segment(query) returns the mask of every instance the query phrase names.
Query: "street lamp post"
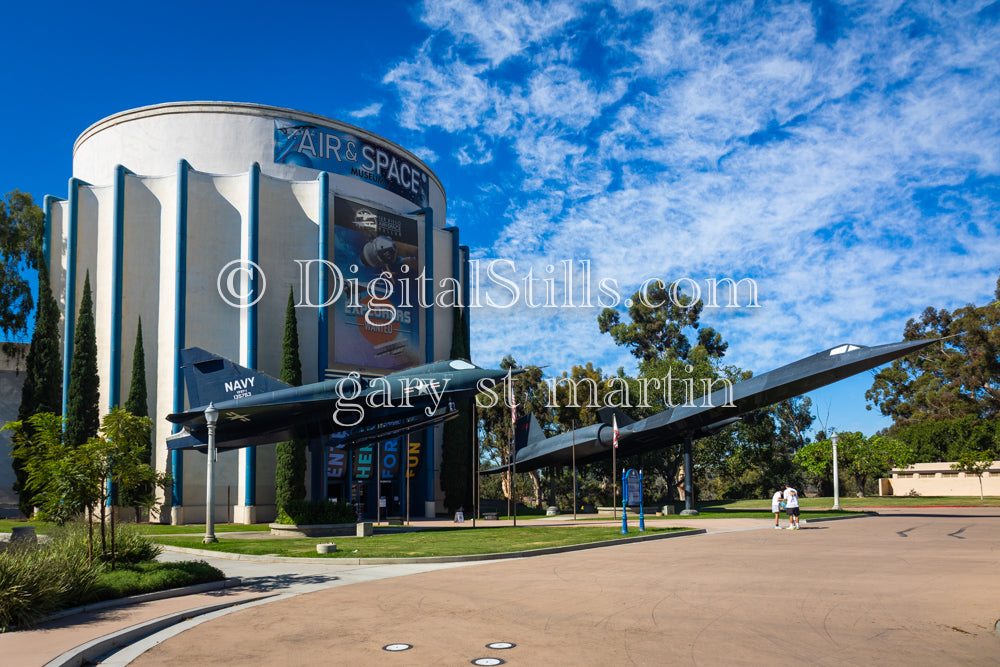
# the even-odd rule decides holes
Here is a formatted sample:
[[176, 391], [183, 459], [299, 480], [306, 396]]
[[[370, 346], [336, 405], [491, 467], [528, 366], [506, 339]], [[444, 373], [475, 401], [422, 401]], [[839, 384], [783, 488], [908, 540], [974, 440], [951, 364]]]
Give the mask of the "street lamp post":
[[841, 509], [839, 501], [839, 483], [838, 460], [838, 454], [837, 450], [838, 444], [838, 437], [837, 433], [833, 433], [831, 437], [832, 445], [833, 477], [834, 499], [833, 510], [839, 510]]
[[218, 410], [214, 407], [214, 403], [210, 403], [204, 413], [208, 432], [208, 437], [206, 493], [206, 527], [203, 543], [214, 543], [218, 542], [214, 532], [214, 465], [216, 454], [215, 432], [218, 415]]

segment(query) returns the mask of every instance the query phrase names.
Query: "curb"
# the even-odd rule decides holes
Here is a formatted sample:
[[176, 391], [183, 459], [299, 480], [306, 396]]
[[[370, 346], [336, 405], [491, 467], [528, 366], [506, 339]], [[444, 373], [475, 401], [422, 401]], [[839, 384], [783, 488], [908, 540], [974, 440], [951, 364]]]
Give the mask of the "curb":
[[178, 612], [142, 623], [87, 642], [67, 651], [45, 664], [45, 667], [76, 667], [93, 662], [100, 657], [114, 650], [136, 642], [144, 637], [157, 632], [184, 620], [230, 607], [233, 607], [271, 597], [276, 594], [269, 594], [239, 601], [220, 603]]
[[471, 562], [531, 557], [628, 544], [637, 542], [684, 537], [708, 533], [706, 529], [700, 528], [652, 535], [631, 537], [621, 539], [514, 552], [449, 556], [441, 556], [410, 558], [338, 558], [288, 557], [242, 554], [172, 546], [160, 544], [163, 550], [199, 556], [238, 561], [249, 561], [269, 563], [289, 563], [369, 565], [404, 564], [425, 564]]
[[37, 621], [36, 625], [76, 614], [163, 599], [207, 592], [240, 586], [242, 583], [240, 578], [229, 578], [220, 581], [210, 582], [179, 588], [170, 589], [92, 603], [59, 611], [45, 617]]

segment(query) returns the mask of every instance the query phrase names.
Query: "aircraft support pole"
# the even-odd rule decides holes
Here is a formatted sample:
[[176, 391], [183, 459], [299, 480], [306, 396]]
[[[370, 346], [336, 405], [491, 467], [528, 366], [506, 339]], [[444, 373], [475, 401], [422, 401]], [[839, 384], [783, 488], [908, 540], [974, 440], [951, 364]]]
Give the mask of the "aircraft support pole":
[[377, 519], [376, 524], [380, 526], [381, 518], [381, 486], [382, 482], [381, 463], [381, 442], [375, 442], [376, 454], [376, 515]]
[[685, 437], [684, 449], [683, 451], [685, 508], [681, 513], [683, 515], [697, 515], [698, 511], [693, 508], [693, 440], [690, 434]]
[[578, 503], [577, 488], [577, 471], [575, 459], [575, 420], [571, 422], [572, 442], [572, 456], [573, 478], [573, 504], [574, 522], [577, 518], [577, 507]]
[[513, 526], [516, 527], [517, 515], [517, 501], [516, 488], [517, 484], [516, 461], [516, 443], [512, 442], [514, 453], [512, 457], [512, 465], [511, 494], [513, 501]]
[[612, 450], [612, 455], [613, 471], [612, 475], [613, 489], [613, 518], [617, 519], [618, 496], [617, 487], [617, 475], [616, 460], [617, 442], [614, 442]]

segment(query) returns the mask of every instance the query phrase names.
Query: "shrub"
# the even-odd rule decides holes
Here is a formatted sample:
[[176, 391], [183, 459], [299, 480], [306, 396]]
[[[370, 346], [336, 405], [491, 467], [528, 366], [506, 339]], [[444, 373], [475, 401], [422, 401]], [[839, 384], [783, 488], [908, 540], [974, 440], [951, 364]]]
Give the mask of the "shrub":
[[48, 544], [14, 544], [0, 555], [0, 631], [6, 631], [15, 626], [29, 626], [46, 615], [60, 609], [92, 601], [100, 566], [93, 567], [88, 564], [85, 540], [81, 553], [79, 540], [64, 535], [55, 538]]
[[116, 561], [122, 563], [137, 563], [154, 560], [162, 551], [162, 547], [156, 544], [146, 535], [141, 532], [135, 524], [117, 524], [116, 529]]
[[182, 587], [224, 579], [225, 575], [219, 570], [203, 561], [161, 562], [150, 561], [121, 566], [112, 571], [105, 571], [101, 574], [95, 595], [100, 599], [113, 599], [133, 595]]
[[[61, 609], [82, 605], [100, 599], [109, 599], [133, 593], [116, 593], [120, 588], [106, 586], [102, 580], [111, 573], [108, 564], [101, 562], [96, 553], [92, 564], [88, 556], [88, 528], [86, 523], [77, 522], [53, 529], [47, 543], [34, 544], [14, 543], [0, 555], [0, 632], [16, 627], [30, 626], [45, 616]], [[116, 525], [117, 559], [126, 566], [154, 559], [162, 550], [132, 524]], [[211, 567], [215, 574], [199, 574], [192, 583], [222, 579], [222, 573]], [[146, 586], [148, 590], [163, 590], [155, 577]], [[166, 581], [165, 588], [188, 585]], [[151, 567], [168, 564], [150, 563]]]
[[347, 503], [323, 501], [291, 500], [279, 513], [276, 521], [280, 524], [311, 525], [322, 524], [353, 523], [357, 521], [357, 515], [352, 505]]

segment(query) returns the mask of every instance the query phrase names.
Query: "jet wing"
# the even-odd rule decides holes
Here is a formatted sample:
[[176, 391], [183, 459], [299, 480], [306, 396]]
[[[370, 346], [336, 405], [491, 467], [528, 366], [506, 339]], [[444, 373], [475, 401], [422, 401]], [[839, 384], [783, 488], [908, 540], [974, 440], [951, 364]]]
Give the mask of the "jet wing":
[[[937, 342], [939, 339], [908, 341], [871, 347], [852, 345], [841, 345], [735, 384], [694, 400], [690, 404], [680, 405], [634, 423], [619, 426], [619, 457], [665, 448], [683, 442], [686, 438], [699, 439], [718, 431], [744, 414], [808, 392], [889, 362]], [[546, 439], [537, 439], [517, 452], [517, 468], [523, 470], [531, 470], [550, 465], [569, 465], [575, 449], [578, 464], [611, 457], [613, 430], [610, 424], [597, 424]]]

